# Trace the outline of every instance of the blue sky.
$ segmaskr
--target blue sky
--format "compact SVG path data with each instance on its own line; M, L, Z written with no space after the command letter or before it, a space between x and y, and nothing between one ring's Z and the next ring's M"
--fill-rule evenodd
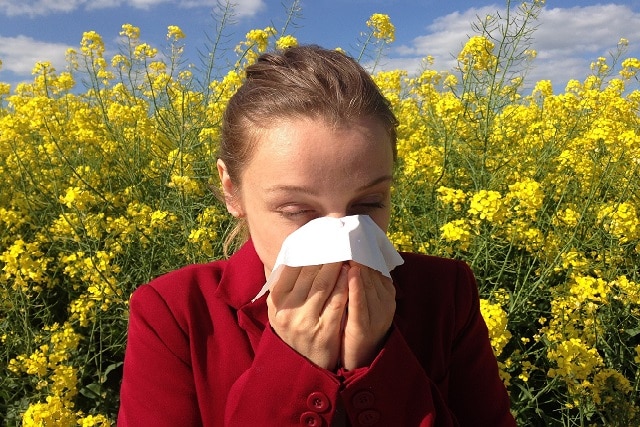
M215 23L211 15L217 0L0 0L0 80L14 84L31 79L30 72L36 61L49 60L59 69L64 69L64 53L68 47L77 48L84 31L94 30L101 34L107 46L107 56L116 53L118 36L122 24L129 23L140 27L142 40L162 48L168 25L179 25L187 35L186 44L190 61L197 61L196 50L205 47L206 33L213 34ZM471 24L477 17L504 10L506 1L470 0L301 0L302 15L292 33L303 43L316 43L330 48L339 47L355 53L360 32L366 30L365 21L374 13L387 13L396 27L396 41L391 45L383 66L413 71L419 68L422 59L429 54L435 58L434 69L449 70L454 64L452 59L472 31ZM561 90L570 78L582 80L589 72L589 64L599 56L607 57L622 36L630 41L628 56L640 57L640 0L547 0L534 34L533 47L539 54L527 80L551 79L556 90ZM282 25L285 14L282 0L236 0L236 25L227 28L231 47L241 40L250 28L261 28L273 24L278 28Z

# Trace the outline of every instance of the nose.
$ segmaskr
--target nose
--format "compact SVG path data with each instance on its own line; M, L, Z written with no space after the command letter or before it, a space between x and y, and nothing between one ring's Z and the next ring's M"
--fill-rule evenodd
M346 209L343 210L336 210L326 214L325 217L340 218L350 215Z

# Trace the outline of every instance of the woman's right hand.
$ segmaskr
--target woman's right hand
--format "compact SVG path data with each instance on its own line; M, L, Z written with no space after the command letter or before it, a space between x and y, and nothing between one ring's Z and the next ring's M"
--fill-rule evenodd
M267 299L269 321L276 334L286 343L299 353L324 369L333 370L337 367L341 352L341 328L348 297L347 275L349 267L341 262L329 264L299 267L282 266L278 276Z

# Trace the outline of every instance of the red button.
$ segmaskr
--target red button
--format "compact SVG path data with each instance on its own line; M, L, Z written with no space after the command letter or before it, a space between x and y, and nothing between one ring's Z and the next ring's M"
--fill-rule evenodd
M358 415L358 421L360 425L365 426L372 426L376 424L380 421L380 412L373 410L365 410Z
M306 412L301 415L300 422L302 425L314 427L318 427L322 426L323 422L322 418L316 413L314 412Z
M355 394L352 398L352 403L355 408L360 409L366 409L370 408L374 406L375 398L374 394L369 391L360 391Z
M326 412L330 407L330 402L328 398L324 393L318 392L312 392L308 397L307 402L308 408L317 412Z

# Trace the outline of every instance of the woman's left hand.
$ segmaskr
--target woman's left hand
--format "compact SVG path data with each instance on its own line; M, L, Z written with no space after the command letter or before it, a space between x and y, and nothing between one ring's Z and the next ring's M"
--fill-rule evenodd
M349 370L370 365L383 345L385 337L391 326L396 308L395 295L395 289L391 279L384 276L379 272L363 265L350 261L348 275L348 304L343 336L341 361L344 368Z

